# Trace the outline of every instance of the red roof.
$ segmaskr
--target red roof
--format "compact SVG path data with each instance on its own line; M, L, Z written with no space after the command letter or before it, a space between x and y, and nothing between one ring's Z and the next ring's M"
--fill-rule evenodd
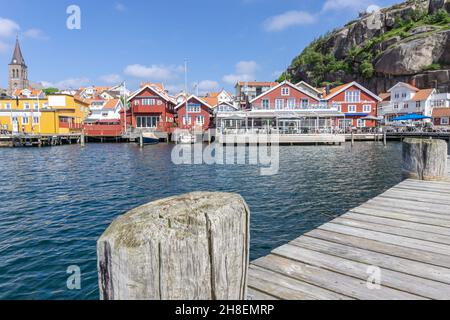
M433 117L436 118L446 117L450 117L450 108L446 107L448 108L434 108L432 114Z

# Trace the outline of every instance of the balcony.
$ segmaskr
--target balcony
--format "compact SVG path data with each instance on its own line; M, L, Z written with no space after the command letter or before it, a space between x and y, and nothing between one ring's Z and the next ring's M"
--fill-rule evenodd
M253 105L252 106L252 111L262 111L266 110L275 111L294 111L299 110L297 111L316 110L327 110L338 111L338 107L326 104L298 104L286 106L286 105L282 108L276 108L276 106L272 104L264 106L261 104L255 104Z
M87 136L91 136L91 137L95 136L100 137L117 137L122 135L122 129L123 129L120 123L97 123L93 124L85 124L84 127L84 131Z

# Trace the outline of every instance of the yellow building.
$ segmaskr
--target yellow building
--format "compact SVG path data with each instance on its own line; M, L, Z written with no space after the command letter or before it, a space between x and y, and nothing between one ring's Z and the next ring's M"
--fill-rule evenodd
M89 115L89 104L69 95L61 94L50 95L44 99L30 98L8 99L0 99L0 130L16 133L39 134L62 134L81 133L84 121Z

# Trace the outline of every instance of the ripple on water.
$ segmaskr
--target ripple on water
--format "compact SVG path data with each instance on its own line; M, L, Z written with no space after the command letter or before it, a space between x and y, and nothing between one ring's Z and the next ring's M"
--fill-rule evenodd
M400 144L390 144L386 147L372 143L360 143L353 147L280 147L280 173L271 177L260 176L258 168L250 166L205 166L174 166L170 160L172 146L162 144L141 150L134 145L118 144L91 144L82 150L77 146L35 149L0 149L1 186L0 201L0 299L98 299L96 264L96 241L113 219L131 208L159 198L195 191L216 191L237 192L244 196L251 209L251 259L265 255L275 248L322 224L377 195L400 181ZM82 272L82 288L79 292L66 289L67 267L71 265L78 265Z

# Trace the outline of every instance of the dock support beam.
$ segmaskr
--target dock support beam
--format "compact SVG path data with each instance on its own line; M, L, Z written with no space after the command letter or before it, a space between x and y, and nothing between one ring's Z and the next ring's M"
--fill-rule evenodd
M383 142L384 146L387 146L387 132L384 132L383 135Z
M448 149L446 141L435 139L436 140L408 138L403 141L403 173L406 178L430 181L434 181L447 180L447 167Z
M139 144L140 148L143 148L144 146L144 141L143 134L141 131L139 138Z
M82 133L80 139L80 141L81 147L85 147L85 141L86 143L85 135L86 134Z
M100 295L101 300L243 300L247 298L247 273L249 262L249 209L243 198L237 194L223 193L198 192L156 201L130 211L113 222L97 242L98 272Z

